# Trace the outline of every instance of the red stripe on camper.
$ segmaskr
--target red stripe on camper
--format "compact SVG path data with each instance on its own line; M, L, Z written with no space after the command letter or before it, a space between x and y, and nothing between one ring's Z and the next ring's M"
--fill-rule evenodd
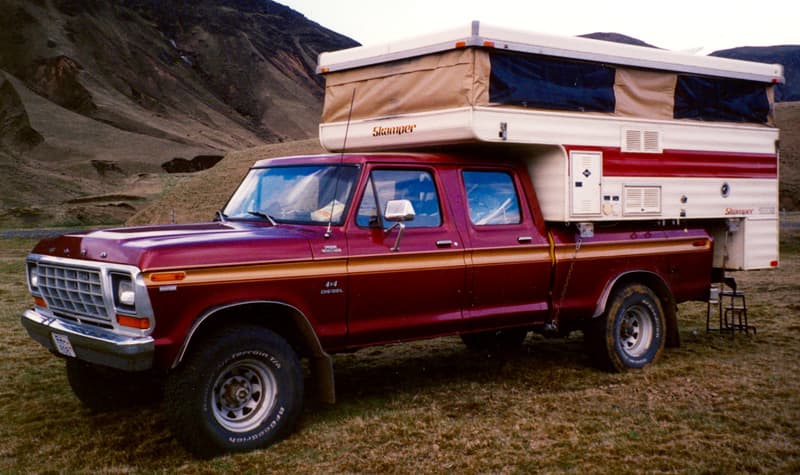
M774 179L778 178L778 160L776 154L768 154L674 150L663 150L662 154L640 153L622 153L619 148L605 147L574 147L566 146L567 151L576 150L594 150L603 152L603 176L632 177L676 177L729 178L751 178Z

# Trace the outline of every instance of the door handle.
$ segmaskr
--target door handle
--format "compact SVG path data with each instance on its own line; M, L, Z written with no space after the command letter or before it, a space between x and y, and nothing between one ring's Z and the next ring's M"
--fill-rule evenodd
M436 246L439 247L451 247L453 243L452 240L437 240L436 242Z
M520 244L527 243L531 243L532 241L532 237L530 236L521 236L517 238L518 243L522 243Z

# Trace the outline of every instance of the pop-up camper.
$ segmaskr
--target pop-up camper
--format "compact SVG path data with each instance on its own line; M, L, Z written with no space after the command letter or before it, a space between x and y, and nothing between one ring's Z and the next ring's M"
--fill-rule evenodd
M776 267L778 251L778 129L774 126L772 85L784 82L782 66L703 56L583 38L551 36L498 28L473 21L471 26L381 46L359 47L319 55L318 72L326 76L325 102L320 129L320 143L330 151L400 150L451 147L472 148L483 153L518 153L529 166L545 220L557 222L609 222L635 220L702 220L715 235L715 267L737 270Z

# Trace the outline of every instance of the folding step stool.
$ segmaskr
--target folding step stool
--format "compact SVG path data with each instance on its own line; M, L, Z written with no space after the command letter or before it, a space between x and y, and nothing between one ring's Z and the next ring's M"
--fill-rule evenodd
M733 333L737 331L748 333L752 330L755 335L757 329L753 326L750 326L748 321L746 300L744 292L739 290L735 279L731 277L723 277L721 282L713 283L710 290L707 305L707 317L706 328L707 332L716 331ZM712 308L716 308L719 324L719 328L712 328L710 323L711 319Z

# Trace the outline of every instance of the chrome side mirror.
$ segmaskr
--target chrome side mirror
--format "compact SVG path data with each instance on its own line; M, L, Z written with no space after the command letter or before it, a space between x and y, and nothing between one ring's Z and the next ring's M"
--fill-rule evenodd
M413 220L415 216L415 211L410 201L406 199L400 199L396 200L390 200L386 205L384 215L385 220L395 222L400 222Z
M401 237L405 228L404 222L413 220L415 216L415 212L413 206L409 200L405 199L398 200L390 200L386 205L384 213L384 219L395 223L385 230L385 234L389 234L393 229L398 228L397 236L394 245L391 249L393 251L398 251Z

